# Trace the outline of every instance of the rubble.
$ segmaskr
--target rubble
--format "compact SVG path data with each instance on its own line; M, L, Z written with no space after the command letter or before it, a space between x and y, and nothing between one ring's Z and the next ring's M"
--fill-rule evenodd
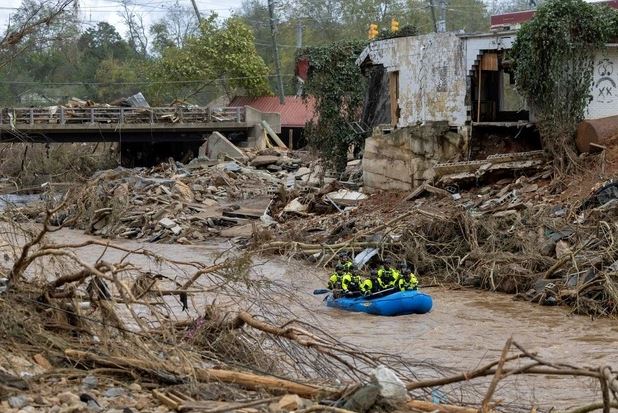
M275 229L273 242L260 245L260 249L289 253L293 247L295 253L323 265L336 257L335 251L347 250L356 254L367 248L376 248L397 261L406 260L414 266L414 272L427 282L448 282L514 294L516 299L524 299L546 305L566 304L581 314L618 315L618 276L611 266L618 251L613 240L618 237L618 227L612 224L618 215L618 195L615 182L618 172L614 159L604 155L595 160L604 164L606 179L599 179L597 163L590 161L590 170L578 176L552 181L551 166L537 158L539 152L528 153L532 160L524 161L521 154L494 156L490 160L441 166L450 179L435 178L437 182L424 184L408 195L397 193L383 193L367 196L359 192L347 199L351 191L339 190L340 198L328 192L323 197L343 206L354 205L354 209L335 208L326 213L309 208L307 215L287 214ZM471 184L465 179L452 179L457 173L472 174L477 180L480 170L484 174L497 168L515 168L520 175L495 181L487 180ZM298 208L298 202L289 202L287 209ZM588 273L585 282L578 276L583 273ZM293 199L304 205L308 204L301 199Z

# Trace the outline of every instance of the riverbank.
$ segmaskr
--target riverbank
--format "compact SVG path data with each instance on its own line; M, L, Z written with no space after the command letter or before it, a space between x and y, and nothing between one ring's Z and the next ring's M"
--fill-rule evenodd
M11 344L4 339L1 347L16 349L26 364L15 362L20 371L10 370L19 378L30 370L20 365L35 364L43 358L52 365L25 375L29 390L10 393L24 396L35 411L78 411L90 407L70 396L53 394L58 386L77 397L88 393L107 409L163 412L170 408L156 394L169 394L172 388L201 402L204 409L233 408L240 401L274 400L252 408L274 411L282 390L247 391L247 383L201 384L206 377L193 374L176 376L185 367L252 373L251 380L270 374L294 382L325 389L366 383L372 370L379 364L389 365L407 385L453 376L463 371L470 372L499 359L505 342L512 336L514 341L544 360L573 365L616 365L618 361L611 349L618 336L618 329L612 320L570 316L565 309L532 307L527 303L512 301L510 296L462 289L428 288L436 304L429 315L387 318L344 312L328 308L311 291L324 283L327 272L300 262L256 255L247 257L224 240L204 245L158 245L122 239L108 243L74 230L64 230L46 235L47 251L61 250L75 254L73 261L101 271L114 298L107 304L88 293L88 278L49 290L57 269L71 267L64 258L61 263L44 255L33 261L27 284L21 283L13 290L0 296L4 314L28 316L27 334L8 335ZM532 405L543 411L553 406L563 410L598 400L597 390L590 378L534 376L504 378L495 394L496 408L503 411L528 411ZM478 406L490 382L491 377L414 390L409 394L414 400ZM178 296L170 294L202 271L231 256L236 258L214 273L205 272L187 290L187 308L184 312ZM145 296L139 297L140 275L146 272L157 279ZM70 311L81 319L78 328L70 318L60 317L74 301L84 303ZM102 262L130 265L115 273ZM305 394L304 399L324 403L325 395L313 397ZM15 324L8 324L5 317L4 331L15 332ZM44 304L40 302L38 288L47 291ZM132 360L150 363L147 372ZM235 321L244 311L249 316L240 324ZM202 327L199 340L187 339ZM244 351L226 351L231 343ZM196 330L195 320L209 320ZM61 296L73 291L72 302ZM31 253L40 253L42 246L36 245ZM260 347L250 344L260 336ZM189 380L183 385L168 380ZM20 310L7 312L6 305ZM113 321L116 313L122 325Z

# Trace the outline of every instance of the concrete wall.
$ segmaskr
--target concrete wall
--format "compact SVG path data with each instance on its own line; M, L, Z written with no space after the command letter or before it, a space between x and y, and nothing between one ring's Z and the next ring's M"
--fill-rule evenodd
M618 47L608 47L606 51L599 53L595 60L594 69L594 80L591 89L592 100L589 104L587 110L587 119L594 119L618 115Z
M281 133L281 118L279 113L269 112L262 112L248 106L245 106L246 112L246 122L249 124L254 124L249 133L248 142L248 147L253 147L260 141L264 131L263 127L261 125L261 121L265 120L277 134Z
M423 125L403 128L398 129L386 135L376 134L366 140L362 164L364 189L369 192L373 192L381 190L396 190L409 191L434 177L433 167L436 163L451 160L458 160L460 155L466 152L466 142L463 136L449 130L448 122L436 122Z
M374 64L383 64L388 72L399 71L399 98L400 116L397 127L404 127L427 121L446 121L452 126L463 126L466 120L465 98L466 94L466 77L463 41L453 33L433 33L428 35L388 39L371 43L359 57L358 62L361 63L368 59Z

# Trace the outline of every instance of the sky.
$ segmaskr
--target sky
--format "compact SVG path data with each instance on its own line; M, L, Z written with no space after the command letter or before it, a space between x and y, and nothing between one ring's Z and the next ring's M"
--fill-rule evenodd
M85 24L89 24L96 25L97 22L104 21L116 26L118 31L125 36L126 29L119 14L120 10L122 9L121 0L78 0L80 5L81 16ZM174 0L129 0L133 5L133 11L142 15L147 27L164 16L165 10L165 5L172 4ZM229 16L232 11L240 7L242 0L195 0L202 15L207 15L211 10L223 17ZM21 0L0 0L0 30L4 31L12 13L14 13L21 3ZM192 8L191 0L179 0L180 3L188 7ZM585 0L589 2L603 1L601 0ZM493 0L485 0L489 2Z
M119 15L122 6L120 0L78 0L80 7L82 20L87 24L95 24L100 21L104 21L116 26L119 32L124 35L126 30ZM133 5L134 12L142 15L147 26L163 17L165 12L165 5L173 4L173 0L130 0ZM195 0L202 15L207 15L212 10L221 16L227 16L235 9L240 7L242 0ZM4 31L11 16L21 4L21 0L0 0L0 28ZM191 0L178 0L183 5L192 8Z

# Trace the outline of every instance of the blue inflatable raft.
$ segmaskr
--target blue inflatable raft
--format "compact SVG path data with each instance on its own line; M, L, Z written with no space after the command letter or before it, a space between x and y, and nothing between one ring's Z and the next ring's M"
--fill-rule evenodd
M368 297L361 296L355 297L344 297L334 298L330 293L326 299L327 306L349 311L360 312L384 316L393 316L413 314L424 314L429 312L432 307L432 299L430 295L421 292L417 290L408 290L404 291L397 291L384 294L379 293Z

